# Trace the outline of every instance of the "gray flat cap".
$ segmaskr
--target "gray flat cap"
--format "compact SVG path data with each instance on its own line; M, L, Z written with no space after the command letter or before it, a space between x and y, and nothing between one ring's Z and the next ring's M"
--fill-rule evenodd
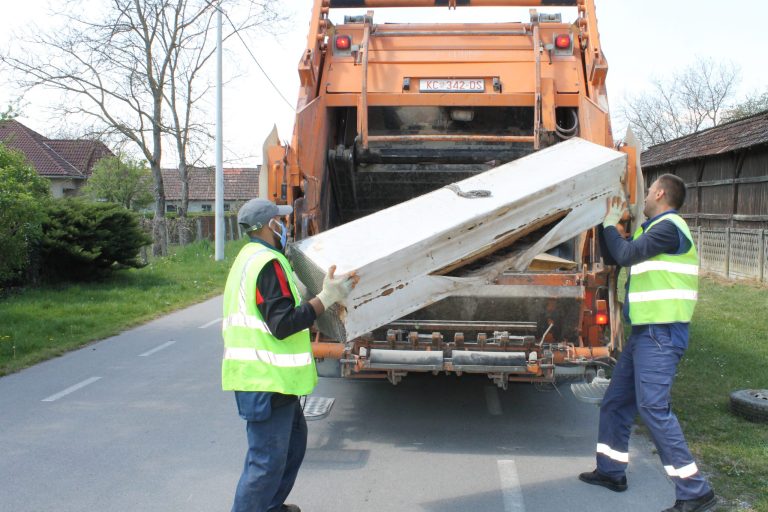
M266 199L260 198L256 198L250 200L243 205L238 212L238 224L242 225L248 231L260 228L268 223L270 219L276 216L280 216L287 215L293 212L293 207L286 205L277 205Z

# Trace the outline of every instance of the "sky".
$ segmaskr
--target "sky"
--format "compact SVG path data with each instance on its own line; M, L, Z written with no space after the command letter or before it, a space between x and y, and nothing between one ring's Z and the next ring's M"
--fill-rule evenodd
M700 58L734 62L741 69L740 98L749 93L768 91L768 45L765 41L765 24L768 19L768 3L764 0L731 0L727 3L714 0L595 0L602 48L609 62L607 85L615 133L623 133L626 124L619 115L625 99L640 94L649 88L654 78L664 79ZM254 166L261 163L261 146L273 126L277 126L281 140L291 140L295 114L293 110L298 94L298 62L305 48L313 0L286 0L279 3L290 19L280 34L255 34L247 40L249 48L280 92L276 91L238 40L233 38L225 45L224 74L227 82L224 88L224 117L225 166ZM443 8L375 9L374 22L395 21L528 21L527 9L511 8L459 8L453 11ZM44 31L56 21L48 15L50 3L60 0L26 0L22 2L4 2L0 23L0 48L3 52L12 45L20 30L28 30L32 22ZM62 120L53 118L49 107L60 99L57 95L41 91L24 95L19 121L45 135L51 134L54 126L62 126ZM0 109L21 95L4 72L0 79ZM539 12L563 12L564 19L573 20L576 9L539 7ZM203 107L213 123L215 99L212 92ZM339 22L342 15L361 12L350 8L331 15L332 21ZM214 162L213 144L204 159L211 166ZM236 0L223 0L224 9ZM88 0L97 4L108 0Z

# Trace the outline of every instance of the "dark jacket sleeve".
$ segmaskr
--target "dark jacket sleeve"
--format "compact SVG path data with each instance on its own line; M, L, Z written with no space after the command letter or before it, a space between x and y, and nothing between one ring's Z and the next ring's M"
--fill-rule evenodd
M263 267L257 279L256 302L260 312L271 332L278 339L282 339L310 327L316 319L315 311L309 303L303 303L297 307L284 271L278 260L272 260Z
M603 230L602 235L610 255L617 265L628 267L647 260L662 253L673 254L680 254L689 250L690 242L680 231L672 221L663 221L655 224L640 237L634 240L629 240L622 237L614 226L609 226Z

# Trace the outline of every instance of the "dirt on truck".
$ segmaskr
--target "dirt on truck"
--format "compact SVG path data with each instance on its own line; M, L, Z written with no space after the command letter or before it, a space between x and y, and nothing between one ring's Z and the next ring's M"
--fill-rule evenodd
M281 144L274 132L265 144L260 195L294 207L293 236L298 241L398 204L576 137L627 153L624 187L630 208L638 208L642 183L635 147L625 144L615 145L611 131L605 83L608 67L600 45L594 0L315 0L306 49L299 62L300 89L294 131L290 144ZM560 375L592 376L599 367L609 364L622 339L615 269L603 263L596 228L591 228L541 255L524 271L504 271L491 283L436 302L351 341L329 339L316 332L314 350L322 368L349 378L387 378L394 384L410 372L483 373L505 389L509 382L553 382ZM377 12L389 8L422 7L462 10L489 7L530 7L523 21L484 23L376 23ZM493 260L493 251L450 271L457 275ZM356 12L332 23L330 13L351 8L369 8L362 14ZM558 6L576 12L574 23L564 22ZM537 237L534 229L524 236Z

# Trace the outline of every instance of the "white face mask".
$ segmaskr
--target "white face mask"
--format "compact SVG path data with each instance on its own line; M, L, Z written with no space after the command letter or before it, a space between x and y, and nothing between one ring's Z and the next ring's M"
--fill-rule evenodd
M287 242L287 237L288 231L286 226L281 222L275 219L270 219L269 226L272 232L279 238L281 249L285 249Z

